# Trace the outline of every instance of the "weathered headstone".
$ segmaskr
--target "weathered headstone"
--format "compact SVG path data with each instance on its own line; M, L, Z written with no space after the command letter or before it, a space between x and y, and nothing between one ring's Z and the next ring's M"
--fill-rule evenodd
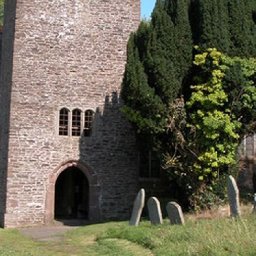
M132 215L130 219L129 225L136 226L140 225L139 224L142 211L145 204L145 190L143 189L141 189L138 193L136 197L134 202L133 207Z
M151 224L155 225L162 224L163 222L162 218L162 214L161 210L160 203L157 198L153 197L152 197L148 200L147 204L149 215L149 219L150 217Z
M254 193L254 197L253 206L253 213L256 213L256 193Z
M169 202L166 207L167 212L168 216L169 219L171 224L175 224L184 225L184 218L181 206L178 203L174 202Z
M234 178L230 175L228 178L228 184L227 188L229 203L230 209L230 213L231 217L238 217L241 215L239 199L239 190L237 186L237 184Z

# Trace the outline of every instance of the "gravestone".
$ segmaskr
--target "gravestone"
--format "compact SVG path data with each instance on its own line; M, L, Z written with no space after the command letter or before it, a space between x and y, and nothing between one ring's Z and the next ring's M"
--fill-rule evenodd
M256 213L256 193L254 193L254 197L253 206L253 213Z
M239 190L237 186L237 184L234 178L230 175L228 178L228 184L227 189L230 209L230 213L231 217L239 217L241 214L239 200Z
M138 226L140 221L141 214L145 203L145 190L143 189L141 189L138 193L136 197L133 205L133 209L129 224L130 225L134 226Z
M160 207L160 203L157 198L153 197L152 197L148 200L147 204L149 215L149 219L150 217L151 224L156 225L161 224L163 223L162 216L161 208Z
M168 216L169 219L171 224L175 224L184 225L184 218L181 206L178 203L174 202L169 202L166 207L167 212Z

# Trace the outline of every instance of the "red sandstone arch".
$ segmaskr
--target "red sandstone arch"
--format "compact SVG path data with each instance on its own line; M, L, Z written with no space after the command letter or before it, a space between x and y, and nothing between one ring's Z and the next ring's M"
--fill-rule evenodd
M89 212L88 219L91 221L99 221L100 219L99 196L100 198L100 187L98 183L97 175L91 168L84 164L79 161L70 160L60 164L57 168L54 169L49 178L49 183L47 187L46 197L45 214L45 223L47 224L51 223L54 219L54 210L55 190L55 186L58 176L69 167L75 167L82 171L86 177L88 181L89 187Z

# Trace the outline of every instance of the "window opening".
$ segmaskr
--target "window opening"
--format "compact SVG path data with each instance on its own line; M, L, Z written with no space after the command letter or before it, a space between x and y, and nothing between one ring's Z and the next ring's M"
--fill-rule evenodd
M72 136L80 136L81 134L81 110L77 109L76 109L72 111Z
M55 212L54 210L55 219L88 219L89 211L89 184L87 179L85 175L81 171L81 170L75 167L70 167L61 173L56 181L55 188Z
M60 110L59 115L59 135L66 136L68 135L68 125L69 127L68 122L69 110L65 108L64 108Z
M92 110L86 110L85 112L84 127L84 136L90 136L91 134L92 129L92 125L93 121L94 113Z
M139 155L139 161L140 177L143 178L158 178L160 177L160 173L161 165L160 161L155 152L146 150L141 150L140 154Z

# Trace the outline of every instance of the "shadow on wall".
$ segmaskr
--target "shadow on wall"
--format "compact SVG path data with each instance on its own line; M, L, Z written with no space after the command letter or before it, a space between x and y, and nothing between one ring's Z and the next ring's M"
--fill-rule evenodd
M0 184L1 182L0 191L0 226L4 226L4 214L6 210L6 173L8 161L8 137L10 125L9 123L10 109L10 103L12 80L13 69L12 64L13 59L14 37L15 24L16 10L16 1L6 1L5 6L6 10L8 10L9 14L5 21L6 25L4 32L4 36L0 35L1 44L0 73L0 109L5 111L0 111L0 169ZM2 60L6 61L4 65L1 65ZM12 40L9 39L12 38Z
M134 198L139 188L138 169L138 157L135 140L135 135L131 126L121 112L122 103L116 91L111 94L106 96L103 108L97 108L95 112L93 121L90 132L84 131L80 139L80 157L79 161L89 166L91 170L88 177L89 189L89 195L88 218L93 221L112 220L122 220L127 219L130 215Z

